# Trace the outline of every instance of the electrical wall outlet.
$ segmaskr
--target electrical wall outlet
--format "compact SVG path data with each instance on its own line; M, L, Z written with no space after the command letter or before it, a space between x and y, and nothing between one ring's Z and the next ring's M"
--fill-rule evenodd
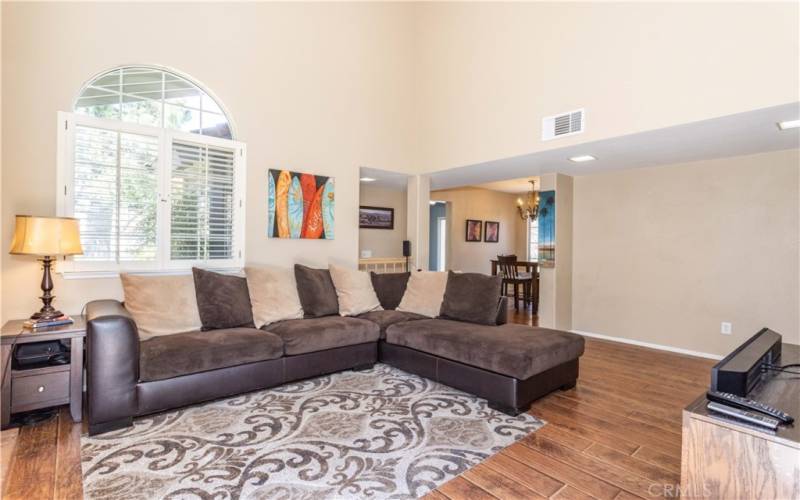
M731 335L732 333L732 324L729 322L722 322L720 332L725 335Z
M361 258L371 258L372 256L372 250L362 250L360 253Z

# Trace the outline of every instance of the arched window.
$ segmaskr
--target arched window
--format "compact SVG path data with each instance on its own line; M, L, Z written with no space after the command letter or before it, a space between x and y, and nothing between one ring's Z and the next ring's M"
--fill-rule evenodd
M186 132L229 139L233 138L229 121L222 108L209 94L187 79L171 72L156 68L141 66L126 66L103 73L88 83L83 89L75 103L74 109L76 113L106 119L114 119L129 123L169 128Z
M83 254L65 262L61 268L64 272L171 271L202 265L217 268L239 268L244 263L244 201L246 174L245 144L232 140L230 122L221 105L189 79L161 69L137 66L112 69L91 80L79 93L72 113L59 113L58 197L57 202L59 215L78 218L80 225Z

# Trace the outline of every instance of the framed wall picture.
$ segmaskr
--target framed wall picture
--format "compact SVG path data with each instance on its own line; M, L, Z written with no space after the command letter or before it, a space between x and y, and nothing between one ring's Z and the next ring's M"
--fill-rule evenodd
M366 229L385 229L390 230L394 229L394 209L389 207L359 206L359 228Z
M499 239L499 222L495 221L484 221L484 242L498 243Z
M334 177L329 177L291 171L268 169L267 234L270 238L334 239L334 212L335 202Z
M468 242L482 242L482 220L474 220L466 219L466 235L465 240Z

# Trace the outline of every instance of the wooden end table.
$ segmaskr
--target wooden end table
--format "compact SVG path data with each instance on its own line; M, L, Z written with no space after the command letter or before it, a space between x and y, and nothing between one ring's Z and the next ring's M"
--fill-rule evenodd
M800 424L782 425L774 432L760 429L735 420L719 416L708 410L706 394L702 394L683 411L681 478L680 497L698 498L796 498L800 487ZM768 371L746 397L785 411L796 418L800 418L800 387L797 376L787 372ZM782 343L781 365L800 363L800 346Z
M73 421L80 422L82 417L82 408L84 341L86 329L84 316L75 316L73 324L40 329L35 331L24 329L22 325L25 320L10 320L0 330L0 347L2 348L0 360L0 374L4 374L2 386L2 429L9 425L12 413L68 404ZM52 365L27 369L14 369L11 358L14 345L53 340L70 340L71 363L60 365Z

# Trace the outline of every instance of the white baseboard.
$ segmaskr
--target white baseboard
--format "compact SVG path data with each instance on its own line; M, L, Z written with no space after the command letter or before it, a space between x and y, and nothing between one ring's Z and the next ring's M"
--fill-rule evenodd
M624 338L611 336L578 330L569 330L573 333L588 337L596 338L604 340L622 343L682 354L710 359L719 360L724 357L719 355L695 351L681 348Z

